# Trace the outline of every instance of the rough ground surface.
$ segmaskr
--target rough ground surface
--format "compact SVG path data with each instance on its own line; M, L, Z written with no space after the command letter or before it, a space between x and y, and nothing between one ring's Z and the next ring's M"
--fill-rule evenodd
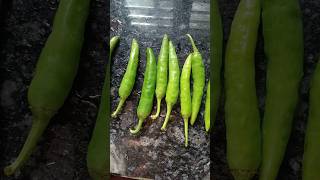
M304 77L301 83L300 94L300 100L298 105L294 122L292 134L288 145L287 152L279 173L278 180L297 180L301 179L301 174L304 140L308 108L308 96L309 84L311 75L315 68L315 64L318 60L320 49L320 15L319 11L320 5L320 1L316 0L301 0L301 7L303 12L304 32L305 49L304 64ZM226 149L225 145L226 143L224 119L222 109L220 107L220 112L213 135L211 152L213 156L211 169L213 169L211 177L217 180L231 180L232 178L229 172L226 160L226 154L225 153ZM265 74L266 70L265 65L265 61L263 49L262 35L260 31L259 41L256 52L256 56L257 88L261 113L264 105L265 83ZM220 0L220 8L223 16L224 32L225 44L230 31L231 23L239 0Z
M112 165L112 172L133 177L140 177L156 179L197 179L209 179L210 160L209 141L209 136L205 133L203 119L204 105L194 127L189 127L189 148L184 148L183 120L180 114L180 101L174 106L166 132L161 132L160 129L164 120L166 107L165 100L162 101L162 109L160 117L156 120L146 119L140 134L136 136L132 136L128 130L137 124L137 117L136 112L140 96L143 79L143 74L145 70L145 51L146 47L152 47L156 56L159 54L163 33L167 33L175 45L181 70L184 62L187 56L191 51L191 46L185 34L188 33L192 34L203 57L206 66L207 78L209 78L209 28L208 15L209 5L207 0L181 1L155 1L155 8L137 8L137 3L140 6L150 6L149 2L153 1L128 1L127 5L124 0L118 1L115 0L111 2L111 35L121 35L120 45L115 52L112 62L112 84L111 88L112 110L114 110L119 100L118 91L121 80L126 69L130 48L132 38L137 38L140 45L140 59L135 86L118 118L112 119L110 133L111 150L110 151L114 161L111 161ZM157 17L143 18L128 16L135 14L153 16ZM203 15L200 21L191 21L197 14ZM192 26L192 22L198 24L194 29ZM193 2L196 8L191 11ZM172 20L165 19L164 17L172 17ZM136 2L136 5L130 5L130 2ZM153 25L145 25L150 22Z
M14 176L9 178L3 176L2 169L16 158L25 140L31 125L32 117L28 108L27 97L27 88L30 83L39 54L50 32L54 13L58 4L56 0L9 0L5 1L1 12L0 57L0 130L1 134L0 141L0 179L7 180L29 179L36 180L88 180L89 178L86 167L86 155L87 147L95 120L101 92L104 75L104 65L107 60L106 43L107 32L108 5L106 0L92 0L90 16L88 22L86 36L77 78L74 83L74 86L65 104L51 122L37 146L37 147L23 169Z

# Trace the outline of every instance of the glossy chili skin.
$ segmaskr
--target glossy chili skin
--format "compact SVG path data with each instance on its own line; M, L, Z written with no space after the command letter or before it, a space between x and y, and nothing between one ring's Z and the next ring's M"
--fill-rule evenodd
M319 166L320 168L320 143L319 139L320 135L320 61L319 61L313 76L311 84L309 99L309 115L307 125L305 141L305 145L303 161L303 165L302 180L314 180L319 179L320 175Z
M194 41L190 34L186 34L189 38L193 48L192 59L192 75L193 83L192 102L192 112L190 122L192 126L195 122L197 118L200 108L202 100L204 88L205 86L205 69L203 61L202 56L195 45Z
M223 36L223 31L220 12L219 13L219 8L217 0L213 0L210 4L212 21L210 21L211 28L213 29L211 41L213 43L210 43L212 51L211 52L211 56L212 70L210 73L212 78L213 88L212 87L213 100L212 115L213 119L211 123L212 128L214 127L214 123L216 118L218 107L220 99L221 89L221 74L222 58Z
M106 73L102 91L102 94L98 113L95 126L92 135L88 148L87 157L87 165L89 173L93 180L101 180L106 179L110 176L109 173L110 164L109 145L109 121L110 107L109 109L110 97L108 91L110 88L110 64L112 52L119 41L119 36L114 36L116 37L111 38L110 43L109 60L106 67Z
M241 0L233 20L230 34L226 49L225 68L225 88L226 92L225 113L226 126L227 148L227 160L232 173L236 180L250 179L257 171L259 167L261 159L261 136L260 121L256 91L255 80L255 50L260 19L260 0Z
M163 38L161 47L160 52L158 57L157 68L157 74L156 89L157 107L156 114L152 115L151 117L152 119L156 119L159 116L161 108L161 100L165 97L166 93L167 86L168 80L168 69L169 49L169 39L167 35L165 34Z
M147 58L146 69L144 75L144 80L140 99L139 104L137 109L137 113L138 119L139 119L138 124L135 128L136 129L130 129L131 134L135 134L139 132L145 119L149 116L152 110L154 97L156 82L157 70L157 66L155 57L152 49L151 48L147 48L146 53Z
M77 72L84 36L86 20L89 12L90 0L61 0L55 16L52 31L48 38L37 63L35 73L28 90L28 100L33 117L33 123L30 132L21 152L16 160L11 165L6 167L4 171L6 175L11 175L27 161L46 127L54 114L60 109L68 95L72 87L73 81Z
M176 103L179 95L180 76L180 72L178 58L176 54L175 48L172 42L173 41L169 41L169 77L168 84L166 92L166 98L165 98L167 106L167 111L165 120L162 127L161 128L162 131L165 131L166 129L167 124L169 121L172 108Z
M188 145L188 127L189 119L191 115L192 107L192 101L190 89L190 78L191 74L192 58L192 54L190 54L185 61L185 62L182 69L180 80L180 98L181 114L184 120L185 143L185 147L189 146Z
M262 129L263 133L262 166L260 170L260 180L276 180L278 172L283 160L287 145L291 132L293 119L299 96L299 87L303 74L303 32L301 14L298 0L263 0L262 13L264 46L267 63L266 98L265 109Z
M205 124L205 128L206 132L209 132L210 128L210 122L211 124L210 119L210 82L209 80L207 87L206 99L205 106L205 118L204 116Z
M136 74L139 61L139 45L136 39L133 39L132 41L130 55L129 60L126 71L121 82L119 90L120 101L115 111L113 112L112 117L116 117L117 115L120 111L124 103L128 97L131 93L135 83Z

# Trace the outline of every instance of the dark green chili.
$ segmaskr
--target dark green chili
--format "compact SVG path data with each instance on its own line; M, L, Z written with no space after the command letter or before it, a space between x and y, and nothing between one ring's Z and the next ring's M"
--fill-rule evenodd
M314 180L319 179L320 175L319 166L320 168L320 143L319 139L320 135L320 61L319 61L314 74L313 77L310 92L310 96L309 115L306 133L305 142L305 149L303 163L303 180Z
M136 74L139 60L139 46L137 41L135 40L137 39L133 39L132 42L131 47L130 56L126 71L121 82L119 90L120 101L115 111L113 112L112 117L116 117L117 115L120 111L124 103L128 97L130 95L135 83Z
M95 180L100 180L109 178L109 164L110 166L109 159L110 155L109 154L108 142L109 138L109 131L108 133L109 126L108 117L110 113L109 104L110 100L110 96L109 96L107 91L110 87L110 75L109 77L110 71L110 65L111 57L113 50L119 41L119 36L114 36L110 41L110 45L109 60L106 67L106 73L102 93L99 111L98 114L94 130L93 131L92 137L88 147L87 160L87 165L90 176Z
M299 96L299 86L303 73L303 32L301 14L298 0L263 0L262 13L264 43L264 47L267 60L266 100L264 116L262 130L263 128L262 163L260 171L260 180L275 180L282 162L290 135L294 113L296 108ZM275 19L275 12L277 15Z
M152 115L151 117L152 119L156 119L159 116L161 107L161 101L165 95L166 94L168 74L168 69L169 47L169 40L167 35L165 34L163 38L161 47L158 59L157 68L157 74L156 91L157 105L157 109L156 114Z
M162 127L161 128L162 131L165 131L166 129L167 124L169 120L172 108L175 104L177 101L179 93L179 84L180 72L178 60L176 53L175 48L172 42L173 41L169 41L169 79L167 88L166 93L166 98L165 98L167 106L167 111L165 120Z
M137 125L134 130L130 129L131 134L135 134L139 132L145 119L148 117L151 112L153 106L153 102L156 83L157 69L156 60L152 49L148 47L146 52L147 60L146 69L144 75L144 80L140 99L137 111L137 115L139 120Z
M76 75L78 67L84 35L86 20L89 12L90 0L61 0L54 20L52 31L48 38L39 58L36 68L36 71L28 91L28 100L33 116L33 123L27 139L17 159L3 170L6 175L11 175L27 161L50 120L63 104L69 93L72 87L73 81Z
M181 113L184 120L184 124L185 140L185 145L187 148L188 144L188 125L189 121L188 121L191 115L191 111L192 107L191 102L190 83L191 68L192 62L192 55L190 54L187 58L185 62L181 73L180 84L180 97Z
M205 108L205 119L204 117L205 123L205 130L208 132L210 129L210 82L209 80L207 87L206 101Z
M226 126L227 148L227 160L235 180L249 180L256 172L259 167L261 158L261 137L260 122L255 82L255 63L254 58L260 18L260 0L241 0L233 20L230 34L226 49L225 70L225 87L226 91L225 114Z
M190 34L186 34L189 38L193 48L192 59L192 71L193 85L192 104L192 108L191 121L190 119L191 125L193 125L197 118L197 116L199 112L202 100L203 92L205 84L205 70L203 62L202 57L194 43L193 39Z
M213 74L212 77L214 86L213 87L213 105L212 112L213 116L212 127L213 128L216 117L217 112L220 98L221 90L221 74L222 56L223 36L223 32L220 13L218 4L217 0L213 0L213 3L210 3L211 7L211 11L212 21L210 21L211 27L213 29L211 41L211 50L212 48L211 55L212 69L211 73Z

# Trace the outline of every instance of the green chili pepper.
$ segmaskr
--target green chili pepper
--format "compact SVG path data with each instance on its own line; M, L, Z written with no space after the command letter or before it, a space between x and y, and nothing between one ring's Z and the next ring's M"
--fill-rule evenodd
M119 91L120 101L115 111L113 112L112 117L116 117L117 115L120 111L124 103L128 97L130 95L135 83L136 74L139 60L138 58L139 56L139 46L137 41L135 39L132 40L130 56L126 71L123 77L122 81L120 85Z
M51 34L48 38L39 58L37 65L36 71L28 91L28 100L33 116L33 122L31 130L21 152L15 162L4 169L4 173L7 175L11 175L27 161L50 120L63 104L69 93L72 87L73 81L76 75L78 67L84 35L86 20L89 12L90 0L80 0L76 1L68 0L61 0L57 11L55 17Z
M186 34L189 38L193 48L192 59L192 69L193 87L192 104L192 108L191 121L190 119L191 125L193 125L197 118L197 116L199 112L202 100L203 92L205 84L205 70L204 65L202 59L202 57L194 43L193 39L190 34Z
M166 93L168 77L168 69L169 47L169 40L167 35L165 34L163 38L161 47L158 59L157 68L157 75L156 88L157 108L156 114L152 115L151 118L154 119L155 119L159 116L160 112L161 100L162 100Z
M305 140L305 149L303 163L303 180L314 180L319 179L320 175L319 166L320 168L320 143L319 139L320 135L320 61L319 61L314 74L313 77L310 92L310 97L309 116Z
M206 101L205 108L205 130L208 132L210 128L210 82L209 80L207 87Z
M119 41L120 36L119 38L119 36L115 36L111 38L110 43L109 59L109 63L110 63L111 57L112 54L114 49L118 43ZM108 63L107 67L108 69L108 65L109 65Z
M166 93L166 98L165 98L167 106L167 111L165 120L162 127L161 128L162 131L165 131L166 129L167 124L169 120L172 108L175 104L177 101L179 93L179 84L180 72L178 60L176 53L175 48L172 42L173 41L169 41L169 79L167 88Z
M189 123L188 119L190 118L191 114L192 105L191 104L190 82L191 69L192 61L192 54L190 54L187 58L185 62L181 73L180 86L181 91L180 92L181 113L184 120L184 124L185 140L185 147L189 146L188 145L188 123Z
M91 140L89 144L87 156L87 165L90 176L95 180L101 180L109 178L109 166L110 164L108 143L109 135L108 131L109 127L108 117L110 113L109 105L110 97L107 92L110 87L110 75L109 77L110 71L110 65L111 57L113 50L119 41L119 36L114 36L110 41L110 45L109 60L106 67L106 74L103 87L101 99L100 106L96 122L95 128L94 128Z
M211 55L212 69L211 73L213 74L212 77L214 86L213 87L213 105L212 112L213 116L212 127L213 128L216 117L217 112L220 98L221 90L221 76L222 56L223 36L223 32L220 13L217 0L213 0L213 3L210 3L211 7L211 15L213 20L211 22L210 20L211 28L213 29L211 41L212 41L211 46L212 51Z
M293 118L299 97L299 86L303 73L303 32L301 14L298 0L286 1L288 0L263 0L262 13L263 26L264 46L267 62L266 99L264 116L262 130L263 128L262 163L260 171L260 180L272 180L276 179L280 167L283 159L291 131ZM278 16L275 18L275 12Z
M157 69L156 60L152 49L151 48L147 48L146 52L147 60L146 69L144 75L144 80L140 99L137 111L137 115L139 120L138 124L133 131L131 128L130 131L133 135L139 132L145 119L148 117L152 110L153 104L154 95L156 83Z
M256 172L260 164L261 158L261 138L260 121L256 91L255 80L255 63L254 59L260 18L260 8L261 10L260 0L241 0L233 20L230 34L226 49L225 70L225 85L226 91L225 114L226 126L227 148L227 160L235 180L246 180L251 178Z

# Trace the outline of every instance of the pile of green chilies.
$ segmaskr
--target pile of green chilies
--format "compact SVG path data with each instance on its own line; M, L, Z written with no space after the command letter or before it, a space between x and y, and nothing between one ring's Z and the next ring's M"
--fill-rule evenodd
M137 109L138 123L134 129L130 129L131 134L137 134L141 129L144 121L150 114L152 110L154 97L154 92L156 95L157 102L155 115L151 115L151 119L155 119L159 117L161 105L161 101L164 97L167 105L167 113L163 124L160 130L165 131L168 123L173 106L177 103L180 89L181 114L184 120L185 134L185 146L188 146L188 131L189 117L191 125L193 125L197 118L201 105L205 83L205 69L201 54L199 52L195 44L191 35L187 34L192 45L193 51L187 58L184 64L181 74L180 75L179 63L175 48L172 41L168 39L168 35L164 35L157 63L152 49L147 47L146 54L146 69L144 75L144 79L139 104ZM132 42L129 60L126 71L122 79L119 89L120 102L111 117L116 117L133 89L137 71L139 50L139 46L137 41L133 38ZM208 85L205 113L205 128L208 132L210 128L210 85ZM190 81L191 74L193 82L192 96L191 98Z
M8 176L12 175L24 165L31 155L38 141L48 125L50 120L63 105L70 91L77 72L82 46L84 39L85 25L89 12L90 0L61 0L56 13L51 34L48 38L37 63L37 67L35 73L28 90L28 100L33 116L33 123L30 132L24 145L16 160L10 165L4 168L4 174ZM159 117L161 100L166 95L167 109L167 117L161 130L165 130L172 108L177 101L180 85L180 71L177 57L173 43L172 43L165 34L157 66L153 50L147 47L147 64L141 96L138 108L138 113L139 122L135 129L129 131L133 134L138 133L142 126L143 122L149 115L153 106L153 97L155 92L158 101L157 112L152 118L154 119ZM109 176L109 159L108 144L109 135L108 131L109 125L108 121L110 112L108 108L110 100L107 91L109 88L110 74L110 66L111 54L119 40L118 35L110 40L110 49L109 60L106 66L106 76L104 82L99 110L96 122L88 148L87 157L87 165L90 176L95 180L107 179ZM198 71L200 74L193 75L194 83L199 85L199 87L194 87L194 97L191 104L190 96L187 100L189 109L192 105L192 113L188 108L185 112L186 117L191 117L192 125L197 117L201 102L204 84L204 69L201 57L190 36L195 51L190 56L189 64L185 71L185 75L181 83L183 89L191 85L186 81L190 80L191 66L193 66L194 71ZM132 40L131 51L128 66L119 89L120 102L117 109L112 115L114 118L120 110L126 99L130 94L134 85L138 63L139 47L137 40ZM207 123L211 120L209 115L205 118ZM208 111L210 104L208 100L206 110ZM186 123L186 137L188 132L187 128L188 120ZM63 22L73 22L68 24ZM186 138L186 145L188 142Z
M225 107L227 146L227 160L232 173L236 180L249 180L260 171L259 180L275 180L282 162L291 131L292 122L299 97L299 86L303 73L303 29L300 9L298 0L241 0L232 23L230 34L226 48L224 72L226 102ZM5 175L12 175L27 161L50 120L63 104L70 90L77 72L85 29L85 24L89 11L90 0L61 0L55 18L52 31L40 55L36 71L28 91L28 99L34 120L31 130L23 148L16 160L4 169ZM180 95L181 114L184 121L185 146L188 146L188 124L193 125L198 117L205 87L205 70L202 57L191 35L187 34L192 46L193 51L187 56L180 74L179 62L174 45L167 35L164 35L157 63L152 48L146 48L146 66L140 100L137 109L138 123L134 129L130 129L131 134L137 134L152 111L154 103L154 96L156 96L156 112L149 118L157 120L161 111L161 101L165 97L167 113L161 129L165 131L170 119L170 114ZM109 98L106 90L109 89L111 53L119 41L119 36L110 39L110 50L109 61L106 67L106 75L97 120L88 149L87 158L87 165L91 177L98 180L107 178L109 171L108 134L108 117L110 113L108 108ZM317 65L311 84L309 118L306 136L302 176L304 180L314 180L320 178L320 140L320 115L319 111L320 93L320 65ZM221 90L222 38L222 25L217 0L211 0L211 6L212 50L211 60L213 67L212 78L214 86L212 90L214 103L213 111L210 111L210 80L208 81L205 108L205 129L207 133L213 126L214 121L210 123L210 114L216 117ZM260 120L255 82L255 52L261 13L262 26L264 41L264 49L267 61L266 101L263 121ZM119 89L120 102L112 116L116 117L133 90L135 82L139 60L139 43L133 38L128 64ZM73 21L72 26L62 23L66 21ZM191 79L193 83L192 91L190 85ZM70 34L75 38L69 39Z
M227 144L227 160L232 173L236 180L250 180L258 171L260 180L275 180L283 160L290 135L295 112L299 97L299 88L303 73L303 27L300 8L298 0L241 0L232 22L230 34L226 47L225 62L225 90L226 96L225 109ZM309 121L306 138L302 178L306 180L315 180L320 178L320 140L320 116L319 109L320 85L319 64L313 78L310 93ZM255 82L255 51L261 14L262 26L264 41L264 49L267 61L266 97L263 121L260 120ZM222 45L213 43L217 54L221 53ZM222 26L215 26L213 33L222 31ZM219 22L220 15L217 13L213 15L213 20ZM214 36L216 42L222 40L222 32L218 37ZM214 9L218 9L217 1L213 0L215 7Z

